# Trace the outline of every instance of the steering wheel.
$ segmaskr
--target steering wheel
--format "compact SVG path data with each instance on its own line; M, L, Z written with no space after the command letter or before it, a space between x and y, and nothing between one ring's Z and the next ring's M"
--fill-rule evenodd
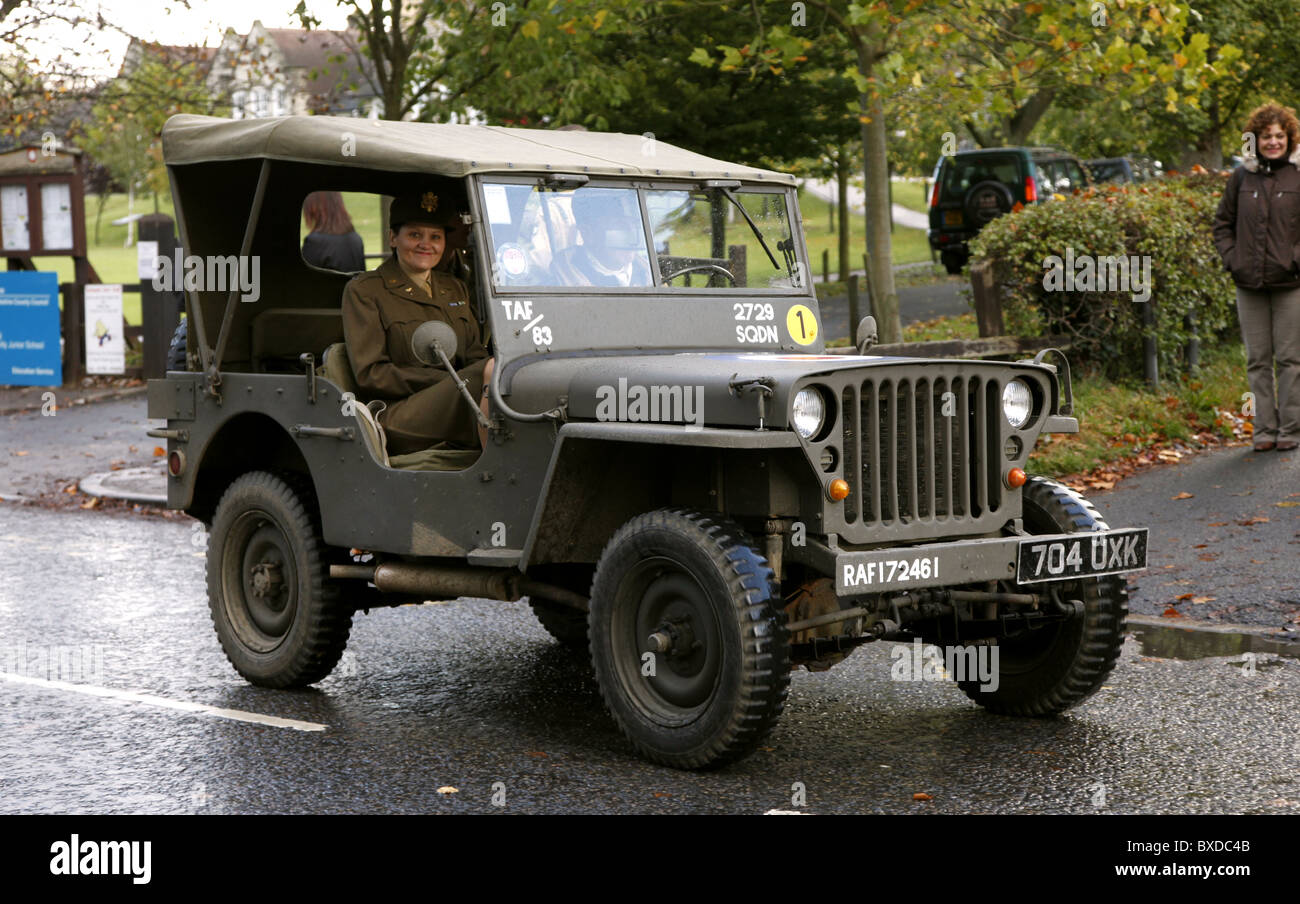
M712 264L697 264L684 267L675 271L670 275L664 278L665 283L670 282L678 276L686 273L695 272L711 271L720 274L728 279L733 287L737 285L736 277L728 270L718 265Z

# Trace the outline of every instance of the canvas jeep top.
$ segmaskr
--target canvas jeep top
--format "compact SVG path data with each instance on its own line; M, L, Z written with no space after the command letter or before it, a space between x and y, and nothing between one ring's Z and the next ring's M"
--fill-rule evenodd
M209 524L208 598L222 647L241 676L268 687L296 687L322 679L342 655L354 611L436 597L526 598L545 628L561 642L587 649L611 715L643 756L680 768L712 767L750 752L781 714L792 664L824 669L869 640L923 638L945 648L997 649L1000 679L957 675L959 686L989 710L1045 716L1077 703L1099 686L1118 654L1127 602L1121 573L1145 566L1145 530L1110 530L1084 498L1023 470L1039 433L1076 430L1066 380L1044 360L1010 363L828 354L791 176L701 156L642 136L306 117L237 121L185 115L171 118L162 135L185 255L205 261L257 257L261 283L255 301L200 277L186 286L188 367L149 384L150 417L167 419L170 503ZM304 197L318 189L388 195L431 190L464 214L440 267L464 280L494 360L487 446L390 456L351 371L339 317L343 288L352 275L315 268L301 258L299 217ZM622 254L607 285L575 279L565 262L597 246L580 222L591 207L614 211L620 225L601 236ZM431 363L455 357L435 325L416 334L416 352Z

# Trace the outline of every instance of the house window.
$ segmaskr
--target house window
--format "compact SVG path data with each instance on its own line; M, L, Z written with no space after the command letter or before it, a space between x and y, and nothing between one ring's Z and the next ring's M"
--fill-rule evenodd
M284 86L280 85L275 85L272 91L272 115L277 116L283 116L288 114L288 110L286 104L286 92Z
M254 87L252 94L253 98L253 116L260 118L268 115L268 90L262 86Z
M247 102L247 92L242 90L233 92L231 101L232 107L231 114L231 118L238 120L244 118L245 114L245 106Z

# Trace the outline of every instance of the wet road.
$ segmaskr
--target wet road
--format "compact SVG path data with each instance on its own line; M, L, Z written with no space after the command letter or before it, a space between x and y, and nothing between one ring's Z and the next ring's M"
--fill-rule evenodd
M828 673L795 672L785 715L762 751L720 772L691 775L639 761L604 712L586 664L550 641L524 605L468 600L358 614L344 663L316 691L269 692L246 685L224 661L208 618L203 581L202 536L187 523L3 504L0 508L0 666L25 678L0 677L0 812L211 813L571 812L750 813L796 809L811 813L1122 813L1300 813L1300 747L1295 716L1300 700L1300 660L1263 653L1245 670L1235 656L1186 661L1145 657L1132 640L1104 690L1065 717L1043 721L987 716L949 683L891 682L889 646L865 647ZM87 695L86 686L154 695L144 702ZM198 703L235 712L193 714L164 705ZM312 724L286 727L241 720L265 715ZM807 805L795 807L796 782L803 785Z

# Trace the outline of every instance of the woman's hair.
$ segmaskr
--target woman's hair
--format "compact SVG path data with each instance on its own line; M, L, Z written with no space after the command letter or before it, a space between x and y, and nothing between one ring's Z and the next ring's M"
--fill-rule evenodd
M1287 156L1294 152L1300 142L1300 122L1292 108L1269 102L1260 106L1251 112L1245 130L1254 134L1257 144L1264 131L1271 125L1276 124L1286 133L1288 141Z
M336 191L318 191L310 194L305 198L303 205L303 216L309 229L314 232L336 235L348 234L354 230L352 222L343 202L341 194Z

